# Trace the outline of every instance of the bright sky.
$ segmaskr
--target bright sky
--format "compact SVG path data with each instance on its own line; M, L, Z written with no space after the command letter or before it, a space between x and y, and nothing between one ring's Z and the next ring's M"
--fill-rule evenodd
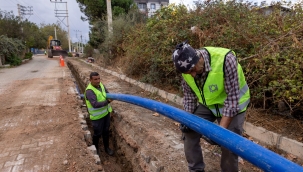
M30 21L37 24L38 26L42 23L48 24L57 23L58 20L61 24L61 27L67 31L67 22L66 18L62 17L55 17L55 3L51 3L50 0L0 0L0 9L3 11L13 11L14 15L18 17L18 9L17 4L27 7L32 5L33 15L25 15L24 18L26 18ZM67 2L68 13L69 13L68 17L70 29L70 36L72 42L76 42L81 40L80 36L82 35L83 42L88 41L89 37L88 35L89 31L89 26L88 22L81 21L81 15L84 16L80 11L78 4L75 0L62 0L63 2ZM66 10L66 3L56 3L57 10ZM55 2L55 0L51 1ZM57 0L59 2L61 0ZM61 11L62 13L65 11Z

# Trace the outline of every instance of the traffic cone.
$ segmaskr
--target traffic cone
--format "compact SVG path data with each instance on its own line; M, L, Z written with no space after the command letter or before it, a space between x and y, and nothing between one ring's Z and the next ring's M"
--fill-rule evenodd
M60 66L63 66L61 67L65 66L64 61L61 55L60 56Z

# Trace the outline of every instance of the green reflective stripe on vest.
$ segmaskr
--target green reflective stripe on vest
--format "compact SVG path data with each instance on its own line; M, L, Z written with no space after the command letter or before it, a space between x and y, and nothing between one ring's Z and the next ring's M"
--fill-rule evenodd
M203 85L197 86L195 81L193 77L189 74L182 74L184 79L198 98L199 103L206 105L213 113L216 117L221 117L223 112L224 102L227 98L227 94L225 93L224 82L224 64L226 55L232 51L224 48L206 47L205 48L210 55L210 62L211 70L208 74ZM244 74L242 68L238 62L237 70L238 74L240 91L238 109L239 107L239 113L245 111L249 103L250 97L249 89L247 84L245 80Z
M87 99L86 97L86 93L84 94L87 107L88 111L90 115L90 119L93 120L97 120L104 117L105 116L110 112L112 112L112 109L110 105L109 104L106 106L98 108L94 108L91 104ZM98 102L102 102L106 100L106 94L104 86L100 83L100 87L102 91L100 91L96 88L90 84L87 87L85 91L88 90L92 90L95 94Z

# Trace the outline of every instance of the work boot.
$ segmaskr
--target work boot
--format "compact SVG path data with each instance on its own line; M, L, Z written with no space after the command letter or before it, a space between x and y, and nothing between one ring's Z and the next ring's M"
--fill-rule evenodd
M93 136L93 145L95 145L96 149L98 155L100 156L99 142L99 137Z
M115 151L111 150L108 146L106 149L105 147L105 151L108 155L113 156L114 152Z
M103 142L105 151L108 155L112 156L114 153L114 151L109 148L109 136L107 135L103 135Z

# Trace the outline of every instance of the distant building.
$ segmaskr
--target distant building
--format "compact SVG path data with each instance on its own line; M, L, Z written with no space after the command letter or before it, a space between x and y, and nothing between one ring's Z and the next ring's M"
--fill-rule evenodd
M285 15L292 14L292 9L288 7L280 5L271 5L269 6L265 6L260 8L259 11L261 13L265 15L269 15L273 13L272 12L276 9L279 9L280 11L280 15L284 16Z
M168 5L169 4L169 0L134 0L134 1L137 5L139 9L141 12L147 14L145 15L149 17L153 16L156 11L163 7Z

